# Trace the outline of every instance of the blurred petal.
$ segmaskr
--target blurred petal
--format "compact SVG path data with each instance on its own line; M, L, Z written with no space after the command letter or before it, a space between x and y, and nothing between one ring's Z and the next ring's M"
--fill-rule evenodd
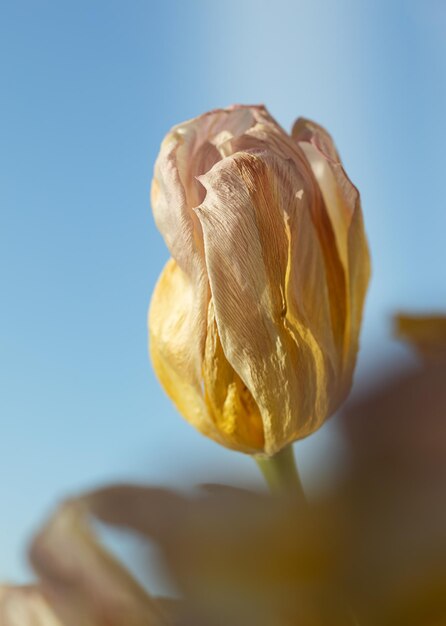
M0 626L64 626L55 614L40 590L36 587L0 586Z
M442 358L446 358L446 316L420 316L401 314L395 317L395 331L397 336L411 344L426 360L434 360Z
M89 511L86 501L80 500L72 500L62 505L34 540L31 551L31 561L41 581L41 586L47 598L65 626L160 626L168 624L160 608L134 580L126 570L103 548L98 544L87 522Z
M413 472L446 477L446 360L442 359L419 370L404 370L387 378L385 383L367 392L346 411L343 417L343 424L350 451L358 463L374 466L390 478L390 474L404 472L406 477Z
M345 487L345 533L350 547L344 557L350 596L362 614L369 616L365 623L395 626L406 623L415 626L446 623L446 502L444 497L446 472L446 360L421 369L401 370L367 392L348 409L342 419L350 461L346 468Z
M287 626L291 624L316 624L320 626L343 626L347 624L343 599L328 581L332 580L333 554L334 545L327 541L325 517L302 507L292 498L284 500L240 490L220 489L188 498L162 490L139 487L123 486L91 493L92 507L100 519L108 523L122 525L148 536L157 542L171 574L186 598L189 609L200 618L199 623L208 626L226 625ZM332 516L330 521L332 529L335 522Z

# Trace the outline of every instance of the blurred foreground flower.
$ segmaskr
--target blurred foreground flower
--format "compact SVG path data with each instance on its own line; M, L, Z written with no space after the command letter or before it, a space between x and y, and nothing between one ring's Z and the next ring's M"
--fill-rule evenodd
M34 590L3 589L0 593L0 626L250 626L430 626L446 624L446 503L444 496L446 467L446 362L442 361L414 371L403 371L359 400L341 419L348 452L344 475L332 490L306 505L288 493L286 498L215 486L203 489L197 495L186 497L165 490L135 486L117 486L99 490L63 504L35 540L30 555L40 579ZM92 516L106 523L130 529L155 542L179 594L175 601L151 597L97 542L89 525Z
M289 137L262 106L238 106L214 111L174 127L164 140L156 163L152 191L154 217L172 255L155 288L149 313L150 349L154 369L169 396L186 419L207 436L228 447L248 453L273 455L289 444L314 432L339 406L350 390L357 351L362 311L369 275L369 258L358 193L344 171L330 136L318 125L300 118Z
M31 561L39 577L39 582L32 588L0 588L0 626L111 626L163 626L169 623L162 602L150 597L117 560L100 545L91 528L91 504L86 496L68 501L61 506L34 540L30 553Z
M364 623L397 626L438 626L446 624L446 502L445 495L446 471L446 359L438 359L419 370L398 371L392 378L368 393L344 416L343 424L350 454L350 462L347 473L350 530L348 534L353 565L351 593L359 613L369 617Z

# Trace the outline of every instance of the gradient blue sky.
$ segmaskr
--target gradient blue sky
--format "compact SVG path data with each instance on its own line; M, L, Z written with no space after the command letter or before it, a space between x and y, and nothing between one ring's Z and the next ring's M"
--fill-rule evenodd
M437 310L446 309L446 216L444 192L444 156L446 133L446 9L441 0L299 1L228 0L224 2L123 0L1 0L0 5L0 76L2 91L0 125L0 270L1 274L0 363L0 579L25 580L28 576L23 554L26 539L55 502L68 493L118 478L181 486L211 480L241 481L257 479L251 459L225 450L200 436L180 419L157 384L146 354L146 310L155 281L168 255L150 215L149 190L152 169L162 137L172 125L209 109L234 103L264 103L287 129L298 114L316 119L332 132L350 175L360 189L373 257L374 276L368 300L358 378L365 378L372 362L396 357L405 350L389 340L390 315L395 309ZM335 445L331 425L296 447L305 480L311 481L314 469Z

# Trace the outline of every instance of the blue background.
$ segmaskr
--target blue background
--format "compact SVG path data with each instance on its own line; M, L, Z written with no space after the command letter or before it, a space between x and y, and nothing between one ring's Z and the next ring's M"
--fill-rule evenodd
M237 482L258 480L251 459L223 449L199 435L177 415L157 383L146 355L146 312L153 286L168 255L150 215L149 184L160 141L171 126L211 108L235 103L264 103L287 129L299 114L316 119L332 132L351 178L360 187L373 258L373 280L369 295L357 379L366 380L370 370L385 359L387 365L406 351L390 339L391 313L401 308L421 311L446 310L445 112L446 108L446 9L442 1L292 1L228 0L224 2L124 0L0 0L1 113L0 118L0 353L0 579L23 581L29 577L23 554L28 537L58 499L93 485L119 479L183 486L213 480ZM320 465L328 473L338 445L334 427L330 423L316 435L295 446L305 481L310 484Z

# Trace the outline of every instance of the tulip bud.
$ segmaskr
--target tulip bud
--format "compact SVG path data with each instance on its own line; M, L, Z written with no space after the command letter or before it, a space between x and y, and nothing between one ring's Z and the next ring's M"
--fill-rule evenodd
M227 447L247 453L273 455L288 444L317 430L349 393L358 347L358 339L370 268L358 191L346 176L330 136L318 125L300 118L289 137L262 106L236 106L206 114L173 128L164 140L156 163L152 191L152 205L156 223L172 255L163 271L154 291L149 314L150 349L153 365L160 382L183 416L204 434Z

